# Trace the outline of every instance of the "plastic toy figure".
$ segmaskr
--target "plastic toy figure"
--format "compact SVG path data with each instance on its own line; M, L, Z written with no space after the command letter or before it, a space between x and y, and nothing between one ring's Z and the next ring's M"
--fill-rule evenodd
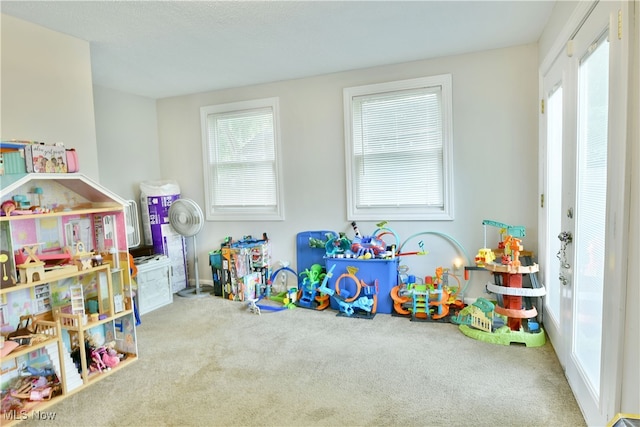
M323 267L319 264L313 264L310 269L305 269L300 275L301 277L305 276L300 284L299 289L301 294L296 305L308 308L316 308L315 303L320 283L324 278L326 274L323 271Z
M10 216L13 211L15 211L17 206L15 202L11 200L7 200L2 203L1 208L5 215L6 216Z
M338 238L329 238L325 246L325 249L327 256L335 256L341 254L343 254L351 249L351 242L342 232Z
M363 291L364 296L358 297L359 292L351 299L341 295L335 290L331 289L327 286L329 278L332 277L335 265L333 265L330 271L326 273L321 286L317 289L322 293L328 295L336 301L339 307L340 312L347 316L352 316L357 313L355 309L361 310L370 315L375 315L377 297L376 299L375 292L377 288L377 282L375 286L368 286L354 277L352 277L358 285L359 290L365 289L370 291Z
M503 242L503 248L505 251L502 260L502 265L511 265L515 268L518 268L521 264L519 259L520 253L523 249L522 240L514 237L510 235L507 235Z
M485 265L490 263L494 261L495 259L495 255L493 251L491 249L487 248L480 248L475 258L475 260L476 266L480 267L484 267Z
M382 254L386 252L386 244L382 240L377 238L373 236L365 236L361 237L355 237L351 245L351 250L358 258L363 257L367 254L369 254L369 257L377 257Z

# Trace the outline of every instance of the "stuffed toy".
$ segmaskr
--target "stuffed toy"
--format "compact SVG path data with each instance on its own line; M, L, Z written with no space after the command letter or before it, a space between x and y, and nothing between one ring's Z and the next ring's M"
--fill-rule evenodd
M102 359L104 363L108 368L112 368L118 365L120 361L120 357L114 347L116 343L111 342L105 347L105 351L102 355Z

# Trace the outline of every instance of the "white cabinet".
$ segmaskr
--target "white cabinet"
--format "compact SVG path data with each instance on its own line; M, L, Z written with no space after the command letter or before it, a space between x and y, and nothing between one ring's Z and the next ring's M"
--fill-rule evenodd
M172 264L169 257L162 255L155 255L157 256L145 257L136 259L137 274L135 278L137 285L137 297L139 314L143 315L156 309L169 304L173 302L172 279L171 269Z

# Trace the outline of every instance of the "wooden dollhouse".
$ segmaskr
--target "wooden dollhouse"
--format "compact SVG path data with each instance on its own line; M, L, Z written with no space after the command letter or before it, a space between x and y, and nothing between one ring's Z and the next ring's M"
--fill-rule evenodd
M2 212L0 219L0 244L5 255L1 258L3 277L0 293L0 330L5 340L1 359L3 396L12 396L15 404L19 414L30 414L63 399L71 393L88 386L137 360L138 355L131 278L126 264L103 262L102 254L127 253L125 209L127 202L84 175L83 174L26 174L1 176L0 201L14 200L15 196L26 195L38 188L40 210ZM26 370L50 370L54 393L44 400L34 399L19 392ZM21 317L29 315L34 319L30 343L25 341L15 348L4 349L11 341L7 336L16 329ZM110 355L119 354L119 362L112 369L105 370L99 356L102 347L111 349ZM4 417L3 424L19 420Z

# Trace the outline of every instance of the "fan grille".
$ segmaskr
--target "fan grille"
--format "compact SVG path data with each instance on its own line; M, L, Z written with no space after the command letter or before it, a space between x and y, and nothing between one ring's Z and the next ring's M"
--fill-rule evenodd
M194 236L202 229L203 223L203 213L199 206L193 201L189 199L176 199L172 204L169 210L169 222L176 232L186 237Z

